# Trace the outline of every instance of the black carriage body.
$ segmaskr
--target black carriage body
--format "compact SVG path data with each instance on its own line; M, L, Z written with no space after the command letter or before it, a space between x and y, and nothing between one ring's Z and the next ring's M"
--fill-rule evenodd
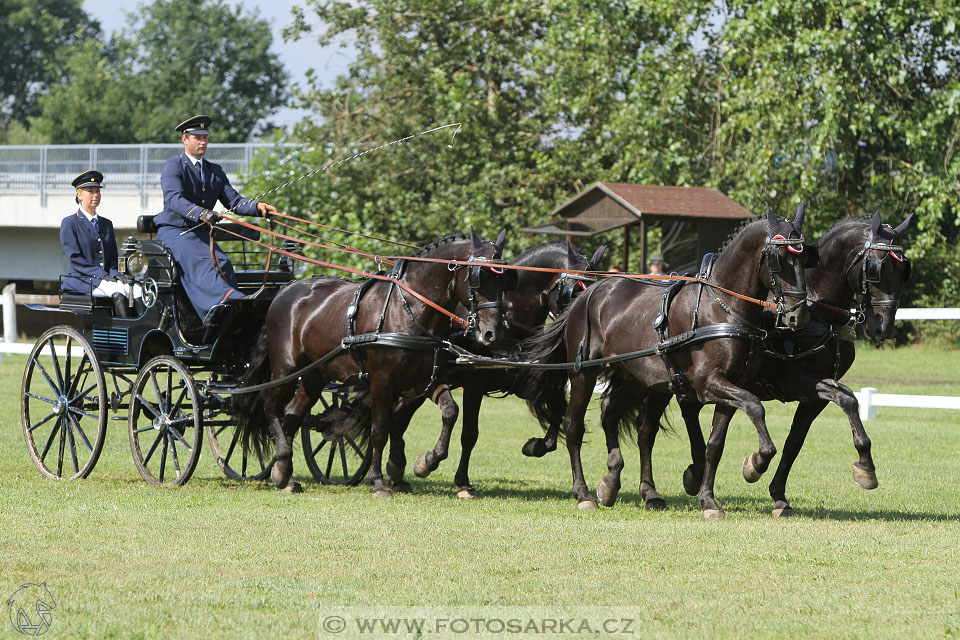
M152 484L181 485L188 481L200 456L202 430L206 430L217 464L228 476L239 479L259 478L269 473L271 454L259 451L250 455L238 442L228 396L217 391L238 385L266 318L268 308L280 288L295 279L294 262L271 251L250 251L237 235L257 241L260 232L233 224L220 224L213 236L232 260L240 291L248 297L217 306L206 323L198 317L179 281L178 265L160 240L127 238L121 249L120 270L144 290L144 303L134 317L118 317L111 299L84 294L62 293L60 308L33 307L71 318L46 332L32 350L24 376L21 415L28 449L41 474L51 478L84 478L93 470L101 449L108 420L127 422L134 460L143 478ZM151 216L141 216L137 229L142 233L155 233ZM300 252L300 244L288 242L283 247L288 252ZM40 357L52 357L53 363L43 364ZM54 345L68 347L60 356ZM83 357L69 354L79 347Z
M276 261L265 269L264 252L233 251L227 252L236 263L235 271L240 289L245 295L258 292L256 298L234 301L224 306L217 321L205 326L195 312L179 282L178 267L162 242L151 239L125 243L122 252L123 262L136 252L146 259L147 270L137 283L156 283L156 300L141 317L121 318L114 315L110 300L79 294L62 294L60 310L77 314L81 325L81 332L90 342L101 364L107 369L115 368L135 370L157 355L172 355L191 368L228 371L242 369L262 327L271 301L281 287L295 278L287 263Z

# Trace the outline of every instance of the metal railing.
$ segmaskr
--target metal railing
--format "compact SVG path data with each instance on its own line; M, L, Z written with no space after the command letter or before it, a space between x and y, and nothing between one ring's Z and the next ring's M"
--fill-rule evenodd
M140 194L142 207L147 205L147 193L160 191L160 174L163 162L183 149L182 143L169 144L133 144L0 146L0 194L38 194L41 206L46 206L47 193L72 193L71 181L84 170L95 169L105 174L105 184L111 191ZM278 145L270 143L218 143L211 146L207 157L222 166L230 178L248 172L256 154L292 145Z

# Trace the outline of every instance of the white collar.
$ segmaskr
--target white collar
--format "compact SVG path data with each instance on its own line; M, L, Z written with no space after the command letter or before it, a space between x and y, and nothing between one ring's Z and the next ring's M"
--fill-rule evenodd
M201 158L197 158L188 153L189 152L184 151L184 155L188 158L190 159L191 163L195 165L198 162L202 162L202 156Z
M82 214L86 217L89 222L91 222L97 219L97 215L95 212L92 214L84 210L81 205L77 211Z

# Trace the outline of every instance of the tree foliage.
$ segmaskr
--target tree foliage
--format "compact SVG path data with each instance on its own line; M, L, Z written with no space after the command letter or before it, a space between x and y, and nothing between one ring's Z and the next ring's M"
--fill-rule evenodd
M716 187L753 211L791 211L801 199L808 203L808 236L816 238L840 216L880 212L894 225L912 211L917 214L908 242L914 263L913 301L920 304L959 304L960 191L957 184L960 92L960 7L944 0L826 2L822 0L626 0L590 3L508 0L364 0L357 2L313 0L296 16L288 35L314 38L322 44L346 40L358 51L353 65L332 90L312 87L298 98L318 116L303 121L291 137L311 144L308 150L266 163L259 179L264 189L380 142L455 120L464 124L457 136L424 137L341 165L272 196L281 206L353 229L368 230L418 241L472 223L490 234L502 225L513 229L546 221L551 209L594 180ZM511 241L530 241L514 233Z
M175 136L171 128L182 119L200 112L214 115L218 141L244 141L271 129L264 119L285 103L287 76L276 54L269 51L272 37L268 22L222 0L155 0L129 15L127 27L107 44L93 41L79 43L64 52L62 62L67 74L40 99L42 114L35 125L58 143L118 143L170 141Z
M0 0L0 57L4 62L0 77L0 129L6 129L11 122L25 122L27 118L37 114L37 99L40 91L48 84L58 78L61 71L57 54L66 47L99 36L100 28L97 22L89 18L82 8L82 0Z

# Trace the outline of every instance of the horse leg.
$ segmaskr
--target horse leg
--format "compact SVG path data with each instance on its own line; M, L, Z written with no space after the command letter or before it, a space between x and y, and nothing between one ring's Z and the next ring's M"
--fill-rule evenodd
M415 400L402 400L395 409L394 419L390 434L390 452L386 467L387 480L393 490L402 493L410 493L412 489L411 485L404 480L404 476L406 463L404 435L414 414L422 404L422 399Z
M544 437L540 438L536 437L531 438L523 445L522 452L526 457L542 457L548 453L556 450L559 433L561 426L562 420L551 424Z
M463 415L461 437L461 443L462 451L459 465L455 477L455 482L458 489L457 497L463 499L471 499L477 497L476 489L472 485L469 479L469 468L470 458L478 438L478 420L483 394L469 386L464 386L463 393Z
M714 487L716 471L723 452L726 434L729 423L735 412L734 408L726 405L718 404L715 408L713 423L710 435L706 444L704 469L702 482L697 496L702 507L704 516L708 519L718 519L723 518L725 514L715 500Z
M700 427L699 418L703 405L681 401L679 404L687 431L692 461L683 474L683 486L686 493L691 496L696 496L701 485L704 471L706 444Z
M414 464L414 472L417 477L424 478L437 469L441 461L447 458L451 436L459 414L459 407L453 399L448 385L442 383L434 392L431 399L441 408L442 428L440 436L433 450L420 454Z
M639 487L639 493L645 501L645 505L648 510L659 510L666 509L666 502L656 490L652 470L652 451L659 428L659 422L671 399L671 395L661 394L651 394L645 399L642 410L639 416L637 434L641 465L641 481Z
M522 451L525 456L532 457L542 457L548 453L556 450L558 438L564 416L564 408L566 404L565 391L562 387L555 390L555 396L548 404L550 408L549 426L543 438L530 438L523 446Z
M392 498L392 490L385 484L382 472L382 463L383 453L392 424L392 412L394 405L393 399L387 396L379 384L375 386L371 379L370 393L371 429L371 461L368 478L374 489L374 497L381 498Z
M774 517L787 517L792 516L794 512L786 498L785 493L786 482L792 466L799 454L813 420L820 414L827 404L825 401L813 402L801 402L797 408L791 428L786 440L778 467L769 487L769 492L775 503L772 513Z
M742 464L742 473L745 480L751 483L757 482L768 467L777 450L771 439L765 423L765 409L757 397L750 392L733 384L718 370L708 375L704 383L704 394L709 401L730 405L744 412L753 423L758 433L759 445L757 451L748 455Z
M570 458L573 481L572 493L577 501L578 510L597 509L597 504L590 493L584 478L580 453L584 432L584 416L593 393L596 381L596 373L582 372L570 378L570 400L564 422L567 449Z
M607 507L612 507L616 502L621 485L620 475L624 465L619 442L619 428L618 421L610 415L609 409L612 399L608 396L601 401L601 421L608 451L608 458L607 462L608 472L599 482L597 488L597 498L600 504Z
M838 405L846 414L851 425L854 445L859 455L859 459L853 466L853 474L855 482L861 487L869 490L877 488L878 484L875 465L872 458L871 443L859 415L859 403L853 391L844 385L833 380L823 380L818 385L821 399L826 395L828 400Z
M299 384L291 400L286 404L282 422L277 416L276 412L272 411L268 413L275 436L276 442L276 456L274 465L271 471L271 477L276 487L288 493L298 493L303 491L301 485L292 478L293 467L292 462L292 444L294 435L298 432L303 420L304 414L312 407L316 400L307 391L304 384Z

